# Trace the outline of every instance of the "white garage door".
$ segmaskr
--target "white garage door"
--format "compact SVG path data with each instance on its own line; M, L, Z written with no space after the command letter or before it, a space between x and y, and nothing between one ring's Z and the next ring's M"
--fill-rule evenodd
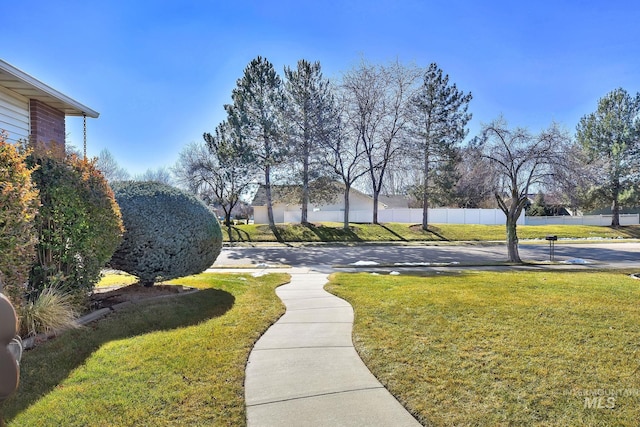
M29 106L28 99L20 95L14 93L4 88L0 87L0 129L5 130L8 134L8 140L11 142L16 142L19 140L27 140L30 132L29 125Z

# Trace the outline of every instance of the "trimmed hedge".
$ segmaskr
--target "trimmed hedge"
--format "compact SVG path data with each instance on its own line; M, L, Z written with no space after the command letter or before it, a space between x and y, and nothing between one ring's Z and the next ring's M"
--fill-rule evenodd
M35 220L38 239L36 247L36 259L30 275L30 299L34 300L44 288L53 286L63 291L87 293L91 291L101 276L101 271L120 243L123 231L120 213L112 191L104 177L96 168L93 162L82 159L74 154L67 155L36 151L27 158L28 164L35 168L32 178L40 193L40 208Z
M24 286L27 281L35 256L35 245L37 238L34 223L39 204L38 191L31 180L32 169L28 168L25 162L28 153L22 153L19 146L6 142L6 136L5 132L0 132L0 285L4 286L4 292L10 295L15 305L24 292Z
M218 256L222 246L222 236L220 226L213 212L199 199L179 189L157 182L143 182L127 181L113 184L116 200L120 207L125 228L124 240L114 254L109 264L113 268L121 270L138 277L142 284L149 286L156 282L199 273L210 267Z

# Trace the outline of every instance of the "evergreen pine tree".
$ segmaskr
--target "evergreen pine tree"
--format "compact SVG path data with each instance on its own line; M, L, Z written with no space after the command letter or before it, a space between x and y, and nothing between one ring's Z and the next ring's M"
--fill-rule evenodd
M283 119L285 103L281 80L271 63L265 58L259 56L248 64L244 71L244 76L237 81L237 86L232 92L232 104L225 105L229 123L240 138L244 139L249 145L264 176L263 184L266 192L269 226L276 237L281 240L274 221L271 185L272 175L272 168L282 163L287 153L287 147Z
M615 227L620 225L619 218L620 210L625 198L632 199L636 194L640 178L638 171L638 165L640 161L640 93L632 96L620 87L599 100L597 111L583 117L577 128L576 138L588 155L590 163L597 172L595 173L596 181L591 189L592 197L600 201L607 201L611 203L612 219L611 225Z
M471 114L467 112L469 103L472 98L471 92L467 94L457 89L456 84L449 84L449 75L443 75L443 71L438 67L436 63L432 63L425 73L423 83L419 91L412 99L415 111L413 118L413 137L410 145L417 159L421 160L422 182L419 191L423 209L422 228L428 230L428 211L430 196L430 179L433 175L431 170L451 161L451 154L456 152L454 148L463 140L467 133L466 125L471 118Z

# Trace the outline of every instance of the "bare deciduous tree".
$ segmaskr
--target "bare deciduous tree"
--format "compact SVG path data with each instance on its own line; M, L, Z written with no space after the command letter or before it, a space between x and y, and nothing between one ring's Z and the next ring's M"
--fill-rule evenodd
M416 89L415 83L419 75L417 68L404 66L397 62L384 66L372 65L363 60L360 65L344 75L342 85L346 99L345 120L353 135L359 139L359 143L365 151L373 199L373 222L378 224L378 198L384 186L387 171L389 167L402 151L410 116L409 103Z
M495 186L491 175L486 172L490 170L489 160L482 157L480 149L472 142L460 150L460 161L456 166L459 179L455 187L455 202L458 207L463 208L491 208L495 207L495 203L494 190Z
M96 164L96 168L101 171L107 181L111 183L117 181L125 181L130 179L130 175L124 168L120 167L114 157L108 149L103 149L98 156Z
M503 118L483 127L480 145L483 157L489 160L492 167L491 173L495 180L494 194L499 207L506 215L506 226L508 257L509 262L521 262L518 249L517 222L528 200L528 194L533 190L537 191L544 188L552 187L554 178L565 165L565 149L570 138L554 124L537 135L533 135L523 128L510 129Z
M185 147L180 154L174 170L179 182L197 194L207 202L221 207L225 217L224 222L227 227L230 240L232 240L231 223L231 216L234 209L253 184L258 171L249 146L235 133L233 128L225 121L218 125L213 134L207 133L203 135L205 144L193 143Z
M348 229L349 225L349 196L351 188L356 181L368 172L365 164L366 160L366 152L361 138L349 133L350 129L339 120L333 136L324 147L324 161L340 180L344 187L344 210L343 225L344 229ZM343 93L338 102L339 106L344 107L345 103Z
M165 167L159 167L156 169L147 169L144 173L133 176L135 181L139 181L156 182L165 184L169 185L173 185L173 178L170 169Z

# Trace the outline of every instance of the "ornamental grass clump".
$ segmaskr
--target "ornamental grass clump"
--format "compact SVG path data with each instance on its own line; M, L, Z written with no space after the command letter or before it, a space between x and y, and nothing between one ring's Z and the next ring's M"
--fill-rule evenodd
M151 286L156 282L196 274L202 272L211 266L219 254L222 246L222 236L220 226L213 212L199 199L179 189L157 182L142 182L128 181L113 184L116 200L120 207L125 230L122 243L114 254L109 264L113 268L124 271L138 277L141 284Z
M76 321L78 313L74 299L72 294L66 293L53 287L45 287L34 300L21 305L18 309L18 313L20 320L20 336L34 336L40 333L44 333L57 332L77 327Z

